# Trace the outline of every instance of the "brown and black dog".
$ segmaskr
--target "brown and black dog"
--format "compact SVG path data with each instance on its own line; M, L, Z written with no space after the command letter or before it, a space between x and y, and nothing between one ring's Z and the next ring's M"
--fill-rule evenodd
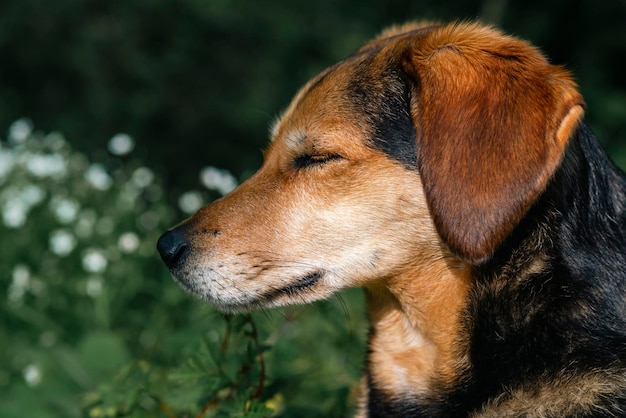
M359 416L500 417L626 416L626 178L610 161L582 120L584 102L568 72L551 64L533 47L487 26L464 24L411 24L389 29L348 58L326 70L305 85L272 129L272 141L260 170L238 188L163 235L157 245L163 259L183 287L222 310L232 312L314 301L353 285L365 288L371 329Z

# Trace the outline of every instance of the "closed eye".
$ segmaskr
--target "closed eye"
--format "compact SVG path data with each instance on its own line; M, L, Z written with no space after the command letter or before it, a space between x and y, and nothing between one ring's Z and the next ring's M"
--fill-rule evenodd
M338 160L344 158L338 154L317 154L313 155L305 154L301 155L294 160L294 166L296 169L300 169L313 166L320 165L333 161Z

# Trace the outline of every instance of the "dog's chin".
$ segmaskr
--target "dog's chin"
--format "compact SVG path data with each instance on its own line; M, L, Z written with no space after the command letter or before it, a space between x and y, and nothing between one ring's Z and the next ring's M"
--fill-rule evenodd
M172 272L176 282L187 292L207 303L221 312L231 314L245 313L253 311L289 305L305 304L325 297L335 292L322 283L325 275L324 271L315 271L302 276L281 287L272 288L264 292L246 292L234 286L230 288L222 287L218 292L215 283L208 283L205 278L190 277L180 272Z

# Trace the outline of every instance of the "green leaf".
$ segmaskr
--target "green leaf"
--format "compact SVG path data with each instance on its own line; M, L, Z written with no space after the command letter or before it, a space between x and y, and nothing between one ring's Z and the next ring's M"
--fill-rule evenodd
M130 356L123 340L113 333L105 332L96 332L88 334L79 345L78 354L80 362L86 371L93 377L110 376L120 367L129 361Z

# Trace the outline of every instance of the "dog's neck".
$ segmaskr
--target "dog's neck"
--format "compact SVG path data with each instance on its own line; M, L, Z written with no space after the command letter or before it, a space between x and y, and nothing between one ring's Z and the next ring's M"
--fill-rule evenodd
M622 297L626 257L623 253L626 219L626 177L613 165L584 125L572 140L547 190L484 265L470 267L442 250L439 260L431 254L431 263L418 263L422 267L376 283L366 289L369 313L372 324L366 391L370 416L461 416L487 407L485 416L502 416L512 411L525 411L529 399L534 398L552 416L581 415L606 399L623 395L623 384L613 384L605 370L599 369L602 375L584 374L571 365L622 364L623 350L606 350L607 337L618 346L624 342L624 322L619 315L611 314L611 327L581 326L606 321L601 315L624 311ZM574 391L556 390L555 381L567 388L589 388ZM530 392L520 381L520 375L532 383ZM605 300L597 296L611 292L616 296ZM563 378L565 371L572 373L571 380ZM621 368L617 376L624 377Z
M394 397L411 394L422 394L427 396L431 387L455 380L467 363L467 350L462 348L464 338L461 334L462 313L467 304L471 272L469 266L456 258L442 254L441 258L434 261L426 268L422 267L376 283L366 288L367 305L371 323L368 386Z

